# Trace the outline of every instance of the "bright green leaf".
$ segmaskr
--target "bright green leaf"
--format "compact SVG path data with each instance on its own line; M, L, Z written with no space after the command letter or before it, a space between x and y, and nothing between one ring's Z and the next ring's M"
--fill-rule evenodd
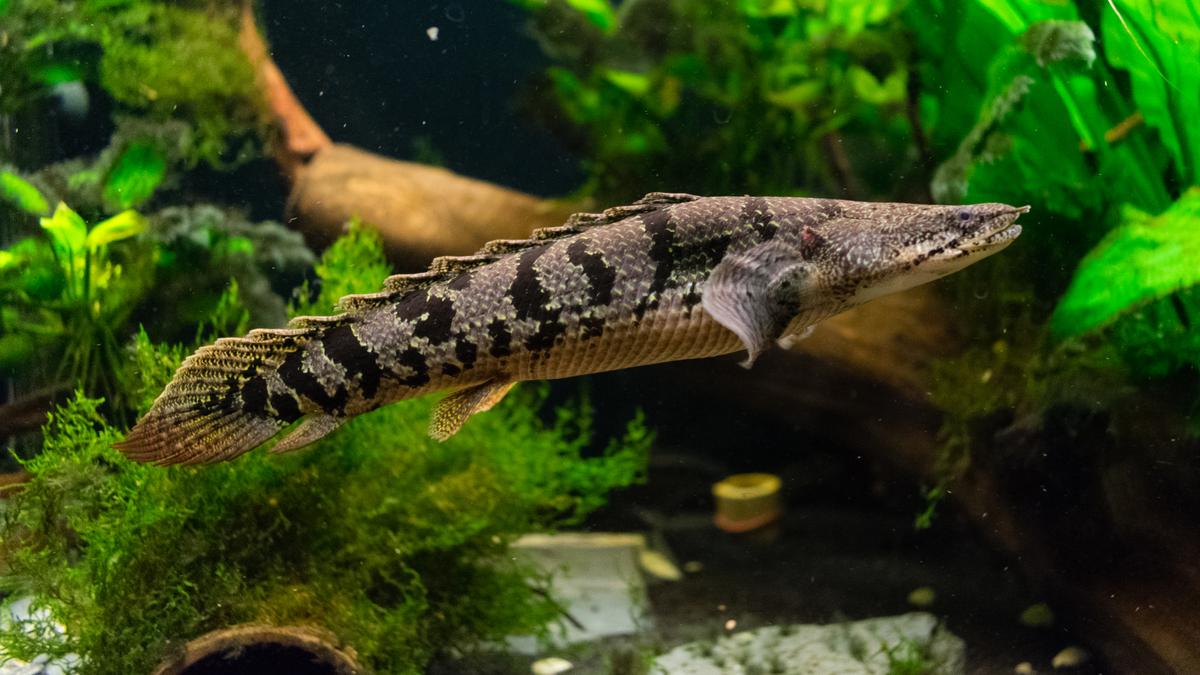
M1133 96L1148 125L1158 130L1163 143L1171 152L1180 175L1188 185L1200 181L1200 128L1196 125L1200 117L1200 41L1200 8L1194 0L1181 0L1177 2L1154 2L1150 0L1114 0L1119 13L1104 4L1102 31L1106 56L1113 66L1129 71L1133 89Z
M64 203L60 202L56 208L52 216L41 218L40 223L50 236L53 247L60 256L70 259L80 256L84 253L87 236L87 229L86 224L80 216Z
M126 210L97 224L87 235L86 244L88 248L94 249L137 235L146 229L146 220L137 212L130 210Z
M153 143L142 141L135 141L125 148L108 173L103 190L104 200L118 208L126 209L138 206L151 196L164 178L166 170L166 158L159 148Z
M16 174L6 171L0 171L0 197L10 202L22 210L33 215L44 215L49 212L49 203L36 187Z
M616 14L611 4L606 0L566 0L568 5L580 12L594 25L606 32L612 31L616 26Z
M1126 209L1123 223L1107 235L1082 261L1068 290L1060 302L1051 320L1051 331L1062 337L1076 336L1103 327L1122 315L1147 303L1200 283L1200 188L1192 188L1164 213L1155 217L1133 209Z
M35 69L33 74L34 79L47 86L52 86L68 82L80 81L83 77L82 71L77 63L63 61L49 63Z
M1073 3L1067 2L1051 2L1032 0L978 0L980 4L993 14L1014 34L1022 33L1034 23L1050 20L1076 20L1078 16Z
M757 18L786 17L796 15L799 9L797 0L738 0L738 9L745 16Z
M636 97L642 97L650 90L651 84L649 77L640 73L609 68L603 70L603 77L611 84Z

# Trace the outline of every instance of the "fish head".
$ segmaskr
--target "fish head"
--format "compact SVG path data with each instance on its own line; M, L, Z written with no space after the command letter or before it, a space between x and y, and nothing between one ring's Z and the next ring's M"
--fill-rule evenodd
M801 249L812 266L814 282L826 288L820 295L828 305L820 314L830 315L886 294L897 292L943 277L1004 249L1022 233L1016 218L1030 210L1028 206L1017 207L996 203L951 206L883 203L841 202L838 216L799 233Z

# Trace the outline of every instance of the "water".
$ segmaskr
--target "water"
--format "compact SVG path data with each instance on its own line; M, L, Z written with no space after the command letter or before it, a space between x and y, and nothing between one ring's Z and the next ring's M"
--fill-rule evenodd
M1192 672L1200 666L1195 582L1198 442L1196 51L1193 1L819 3L705 0L318 3L0 1L1 672L828 673ZM732 198L667 197L488 251L486 259L440 261L660 192ZM196 348L296 318L351 312L295 334L255 333L257 342L222 344L184 365ZM939 210L785 198L903 204L1025 204Z

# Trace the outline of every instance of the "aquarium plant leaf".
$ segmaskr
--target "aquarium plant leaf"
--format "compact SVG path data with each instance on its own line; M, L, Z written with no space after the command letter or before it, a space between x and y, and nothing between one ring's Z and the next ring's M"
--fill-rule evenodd
M584 15L592 24L606 32L612 31L616 26L617 21L615 10L608 0L566 0L567 4Z
M138 235L146 229L148 223L140 214L132 210L126 210L99 223L88 232L86 239L86 246L90 249L102 247L117 241Z
M1060 337L1076 336L1104 327L1123 314L1147 303L1200 283L1200 188L1192 188L1165 212L1155 217L1132 208L1126 208L1122 224L1108 234L1081 262L1070 286L1053 314L1050 325L1053 333Z
M1200 182L1200 128L1195 121L1200 120L1200 48L1200 8L1194 0L1182 0L1178 2L1153 2L1149 0L1114 0L1114 7L1103 6L1102 29L1106 57L1112 66L1129 71L1135 101L1147 124L1158 131L1163 143L1170 151L1179 175L1187 185Z
M41 218L40 223L42 228L48 233L54 250L61 260L69 261L82 256L86 249L87 229L85 221L73 210L64 203L60 202L51 216Z
M161 183L166 173L166 156L154 143L146 141L134 141L125 148L110 169L106 177L103 189L103 197L106 202L120 209L128 209L138 206L150 198Z
M49 203L37 188L32 184L16 174L8 171L0 171L0 196L28 214L41 216L49 213Z

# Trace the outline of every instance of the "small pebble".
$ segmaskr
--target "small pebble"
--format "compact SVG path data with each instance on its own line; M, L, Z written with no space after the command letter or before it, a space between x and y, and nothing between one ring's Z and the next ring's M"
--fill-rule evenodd
M1074 668L1086 664L1090 659L1090 654L1082 648L1077 646L1068 646L1055 655L1052 660L1052 666L1056 669L1063 669Z
M432 26L426 29L426 33L428 37L431 41L437 41L439 37L439 28L436 26Z
M1055 619L1052 609L1045 603L1036 603L1028 607L1022 611L1019 617L1019 621L1022 625L1033 628L1047 628L1053 626Z
M914 589L907 596L908 603L919 608L927 608L933 605L936 600L936 592L930 587L925 586Z
M558 657L548 657L535 661L531 666L531 672L535 675L557 675L564 673L573 669L573 664L565 659Z
M1014 675L1035 675L1036 671L1031 662L1026 661L1019 663L1014 667Z

